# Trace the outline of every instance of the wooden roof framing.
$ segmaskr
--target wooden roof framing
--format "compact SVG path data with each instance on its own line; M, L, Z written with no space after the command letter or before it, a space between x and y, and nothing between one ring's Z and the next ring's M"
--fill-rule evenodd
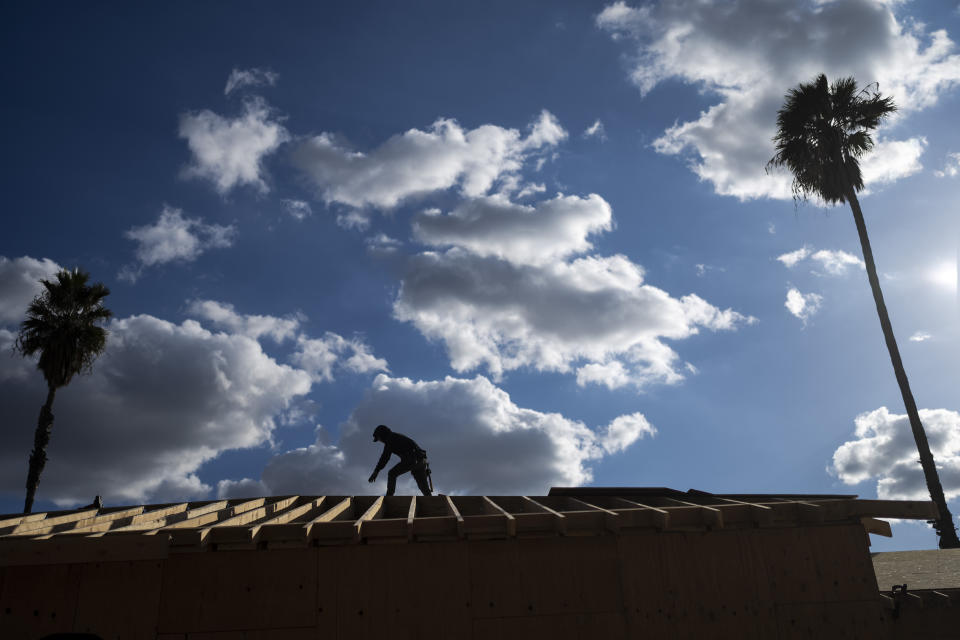
M631 488L603 489L553 489L548 496L284 496L125 507L0 516L0 564L27 545L33 554L40 553L42 545L67 545L69 541L100 540L105 546L122 539L142 547L150 537L152 550L163 546L170 552L317 545L568 535L595 535L662 530L707 530L742 527L765 527L862 522L869 532L889 535L889 526L876 518L930 519L936 516L933 504L925 501L856 500L852 496L732 494L719 495L696 491L684 492L669 489Z

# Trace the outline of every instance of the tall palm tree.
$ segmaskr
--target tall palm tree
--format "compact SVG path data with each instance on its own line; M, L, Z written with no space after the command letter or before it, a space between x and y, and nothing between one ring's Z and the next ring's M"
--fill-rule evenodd
M15 348L24 356L32 356L39 352L38 369L43 373L48 389L46 401L41 409L35 433L34 447L30 456L26 485L25 514L31 511L40 476L47 461L46 448L49 442L54 418L52 407L57 389L68 384L74 375L89 372L94 361L105 349L107 332L96 324L107 319L113 314L101 304L110 291L101 283L87 285L89 274L78 269L71 271L63 269L56 274L56 281L41 280L44 290L34 298L27 311L27 318L22 322Z
M940 548L959 548L960 544L926 437L901 359L881 290L862 211L856 193L864 187L858 159L874 146L870 133L888 115L896 110L893 99L865 89L858 91L854 78L842 78L829 85L825 75L821 74L812 82L800 84L788 92L777 117L776 154L768 163L767 168L785 166L794 174L793 189L795 198L803 199L812 194L831 204L848 202L851 207L861 245L867 273L886 344L906 409L930 495L938 510L938 517L933 523L938 532Z

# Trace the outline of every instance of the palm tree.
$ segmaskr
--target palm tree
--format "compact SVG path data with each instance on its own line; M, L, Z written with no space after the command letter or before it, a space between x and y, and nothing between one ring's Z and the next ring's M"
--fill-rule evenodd
M56 281L40 280L45 290L34 298L27 311L27 318L22 322L15 348L22 356L32 356L39 352L37 367L43 374L48 386L47 400L41 409L35 433L34 447L30 456L26 485L25 514L31 511L40 476L47 461L46 448L49 442L54 418L52 407L57 389L68 384L74 375L89 372L95 359L104 351L107 332L96 324L111 317L112 312L101 304L110 291L101 283L87 285L89 274L78 269L71 271L63 269L56 274Z
M870 132L888 115L896 110L893 99L865 89L858 92L854 78L842 78L829 85L825 75L821 74L812 82L800 84L788 92L777 117L776 153L766 168L786 166L793 174L793 191L796 199L804 199L811 194L831 204L848 202L851 207L860 241L867 273L886 344L906 409L930 495L938 510L938 517L933 523L938 535L940 548L959 548L960 544L943 492L936 468L901 359L881 290L863 215L856 193L864 187L858 159L874 146Z

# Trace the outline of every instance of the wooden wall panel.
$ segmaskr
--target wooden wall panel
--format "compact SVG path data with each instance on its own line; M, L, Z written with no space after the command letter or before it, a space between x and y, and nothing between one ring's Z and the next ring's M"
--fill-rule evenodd
M65 564L59 565L7 567L0 597L0 637L4 640L35 640L48 634L73 630L81 571L78 565Z
M537 639L562 640L580 640L580 633L578 615L566 614L568 615L546 615L479 619L474 622L473 631L473 640L532 640ZM593 636L598 639L603 636Z
M467 541L471 609L473 618L516 616L526 615L527 607L521 587L518 550L516 540Z
M190 633L183 636L176 636L176 640L315 640L317 636L317 631L315 627L306 628L279 628L258 630L207 632ZM162 636L156 640L166 640Z
M566 538L568 549L561 549L561 560L573 563L578 598L577 611L585 613L623 612L623 596L620 581L620 561L616 537L612 535Z
M196 554L179 554L164 561L161 588L161 597L157 624L159 634L173 634L199 630L200 612L206 586L204 578L197 570Z
M815 553L821 577L821 585L824 601L862 600L874 598L877 593L877 582L863 526L854 524L813 527L802 530L802 534L810 540Z
M622 611L617 612L584 614L579 616L579 640L627 640L628 636L626 619Z
M337 547L320 547L316 549L318 563L317 576L317 599L315 603L317 618L317 632L315 636L316 640L335 640L337 636L339 580L339 573L341 569L338 563L338 557L343 553L343 548Z
M675 627L675 604L664 589L663 576L668 571L664 551L663 536L653 532L646 534L620 536L617 540L620 562L620 574L628 635L632 638L670 638L669 632Z
M445 640L469 640L473 609L469 584L470 570L467 547L459 542L438 542L406 545L410 552L406 558L409 575L400 577L395 591L403 596L399 618L400 625L408 631L410 638L436 637L436 631L442 628Z
M822 602L824 598L822 587L822 576L808 532L809 528L792 528L763 529L757 530L757 543L763 559L766 564L772 598L777 602Z
M192 632L272 628L279 619L291 627L315 626L317 621L317 566L315 549L284 549L267 552L231 551L172 555L165 563L160 612L159 629L164 633L183 631Z
M747 607L747 613L750 623L748 627L753 631L753 637L763 639L776 637L776 613L771 584L770 570L764 556L764 549L760 542L764 531L757 529L745 529L737 531L738 551L737 558L742 578L739 588L744 591L746 601L750 603Z
M371 575L376 568L367 547L355 546L331 547L333 558L337 588L336 621L336 638L354 638L358 640L364 640L372 637L368 631L371 608L371 602L377 598L370 593ZM328 581L332 577L328 574L324 576Z
M581 605L580 600L581 587L578 583L573 556L581 554L581 550L574 545L567 545L567 540L559 538L518 539L519 568L523 602L526 616L547 616L559 614L567 614L578 611Z
M80 581L74 630L78 632L94 633L105 639L112 638L152 640L156 637L162 577L162 562L155 560L142 561L90 563L80 565Z
M814 603L777 604L778 630L776 638L782 640L807 640L827 638L836 638L846 640L875 640L889 637L889 631L885 628L884 620L879 601L857 603L853 602L835 603L818 602Z

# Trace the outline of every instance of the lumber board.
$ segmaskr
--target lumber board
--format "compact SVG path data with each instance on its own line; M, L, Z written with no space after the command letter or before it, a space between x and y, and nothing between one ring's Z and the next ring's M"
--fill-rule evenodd
M891 526L889 522L870 517L861 517L861 522L865 530L870 533L887 537L893 537Z
M34 520L23 521L12 530L8 535L14 536L27 535L37 535L48 532L50 528L56 525L87 519L94 517L98 514L98 509L87 509L50 517Z
M71 534L90 533L108 529L120 520L131 520L133 516L141 514L144 509L143 505L105 513L100 513L88 518L75 520L45 527L41 530L35 530L32 535Z

